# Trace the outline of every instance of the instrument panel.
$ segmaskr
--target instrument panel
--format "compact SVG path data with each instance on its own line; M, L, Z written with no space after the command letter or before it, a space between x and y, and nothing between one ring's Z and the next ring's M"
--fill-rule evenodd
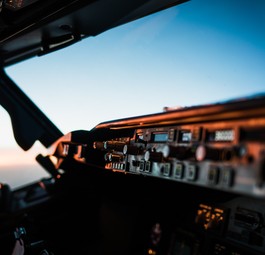
M252 121L238 120L237 121L206 123L199 123L187 125L181 125L162 127L158 127L135 129L133 137L128 137L116 138L104 141L94 141L93 148L104 152L105 169L117 171L122 171L133 174L140 174L160 178L168 179L172 181L179 182L242 193L265 195L264 182L263 176L265 159L264 155L265 149L265 141L253 138L258 135L258 130L265 130L265 123L258 124Z
M76 131L68 134L57 142L53 147L53 151L50 155L57 157L59 163L56 168L60 168L62 160L73 157L76 161L115 172L123 172L127 174L141 175L163 179L179 183L194 185L240 194L250 195L257 197L265 197L265 100L263 96L209 105L189 107L161 113L111 121L101 123L91 130L86 132L82 131Z

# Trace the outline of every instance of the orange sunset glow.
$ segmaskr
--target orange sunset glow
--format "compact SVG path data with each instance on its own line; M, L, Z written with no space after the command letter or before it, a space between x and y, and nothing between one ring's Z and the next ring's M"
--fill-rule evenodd
M35 160L35 156L36 156L33 151L26 152L19 148L10 148L6 149L0 149L1 154L0 163L0 172L2 168L2 167L6 167L15 166L20 165L18 166L25 165L34 165L36 161Z

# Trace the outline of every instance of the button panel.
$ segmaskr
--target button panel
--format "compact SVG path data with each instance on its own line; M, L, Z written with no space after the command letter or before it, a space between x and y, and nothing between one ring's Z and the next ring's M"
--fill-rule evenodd
M207 123L192 125L185 125L162 127L156 127L136 129L131 137L115 138L105 141L94 141L94 149L105 152L106 169L136 174L146 175L150 176L193 185L205 186L210 188L233 191L234 192L247 194L255 192L259 195L265 196L265 186L264 167L260 161L255 161L265 149L265 143L253 142L242 142L241 126L246 125L244 121L235 121L228 124L221 123ZM257 178L261 176L264 177L263 181Z

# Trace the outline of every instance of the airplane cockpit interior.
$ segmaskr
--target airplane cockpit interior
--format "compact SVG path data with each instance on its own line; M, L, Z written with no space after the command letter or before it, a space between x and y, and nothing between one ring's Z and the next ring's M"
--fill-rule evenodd
M1 114L0 137L0 254L7 255L212 255L265 255L265 63L265 1L152 0L0 0L0 103L8 117L12 138L2 147L6 136ZM18 153L11 154L8 145L12 139L24 156L37 144L43 148L31 154L34 162L46 174L31 181L23 181L30 168L19 169ZM18 185L13 185L8 177L13 171ZM36 61L44 61L38 74ZM23 87L19 74L28 84ZM87 87L80 85L87 78ZM81 60L76 59L77 50ZM106 52L113 54L108 59ZM74 129L64 128L64 124ZM67 61L66 54L72 57Z

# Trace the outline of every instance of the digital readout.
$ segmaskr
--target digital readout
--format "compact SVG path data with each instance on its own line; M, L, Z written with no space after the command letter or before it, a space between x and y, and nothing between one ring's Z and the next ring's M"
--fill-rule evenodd
M235 137L235 133L234 130L230 130L232 129L228 130L217 130L208 132L208 136L207 134L208 139L206 139L210 142L230 142L234 141Z
M152 141L157 142L166 142L168 139L168 133L153 133L152 136Z
M186 143L190 142L192 138L192 134L191 131L187 130L180 130L179 133L179 142Z

